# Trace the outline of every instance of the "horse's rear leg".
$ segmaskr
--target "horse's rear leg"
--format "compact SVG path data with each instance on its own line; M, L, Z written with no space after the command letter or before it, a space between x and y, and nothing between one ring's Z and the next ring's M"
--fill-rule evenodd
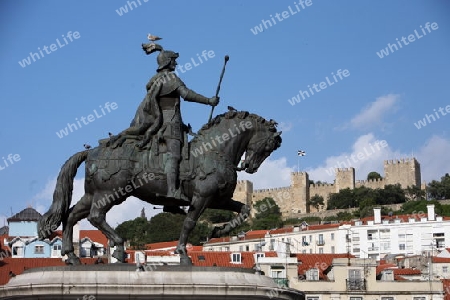
M197 195L194 195L186 217L184 221L183 226L175 253L180 254L181 261L179 262L183 265L190 265L193 263L187 255L186 245L190 234L195 227L196 223L200 216L207 207L211 200L211 197L205 198L207 197L201 197Z
M114 200L114 202L108 203L104 201L97 201L100 200L104 200L100 194L96 194L93 200L93 204L91 207L88 219L92 225L99 229L116 247L116 249L112 255L114 257L120 262L125 262L126 255L124 247L124 241L114 230L106 221L106 212L110 210L114 205L119 204L126 200L125 198Z
M76 204L70 211L66 223L65 227L63 229L63 233L62 248L61 255L67 255L66 264L77 265L81 264L79 258L75 255L74 251L73 240L73 227L76 223L82 219L86 218L89 214L91 203L92 196L86 193Z
M216 226L210 234L209 238L213 238L222 236L228 234L230 231L239 226L250 216L250 206L246 205L241 202L231 199L224 200L219 202L212 202L209 208L216 209L221 209L233 211L239 213L236 217L227 223L221 226Z

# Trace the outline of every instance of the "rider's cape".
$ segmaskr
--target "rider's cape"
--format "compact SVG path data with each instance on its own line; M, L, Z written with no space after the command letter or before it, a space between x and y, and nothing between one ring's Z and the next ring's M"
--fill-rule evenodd
M174 73L162 71L151 78L147 85L147 95L138 107L136 114L130 125L133 126L141 127L143 132L152 135L156 134L162 126L162 114L159 102L159 97L169 95L181 86L185 86L184 82Z

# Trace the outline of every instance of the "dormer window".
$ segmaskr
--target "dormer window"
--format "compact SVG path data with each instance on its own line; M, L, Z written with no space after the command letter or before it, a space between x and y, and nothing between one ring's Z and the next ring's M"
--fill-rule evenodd
M306 271L306 279L309 280L314 281L318 281L319 279L319 273L318 269L314 268L313 268Z
M233 263L240 264L241 262L241 253L232 253L231 256L231 263Z

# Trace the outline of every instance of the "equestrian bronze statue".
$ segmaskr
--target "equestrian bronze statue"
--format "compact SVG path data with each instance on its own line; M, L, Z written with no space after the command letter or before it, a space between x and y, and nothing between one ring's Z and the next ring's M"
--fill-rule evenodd
M234 218L242 220L250 215L250 207L232 198L237 182L237 171L256 172L264 160L281 145L281 132L277 132L276 122L245 111L231 110L215 117L202 127L189 143L187 136L191 129L182 122L180 107L180 97L186 100L216 106L219 101L218 95L208 98L200 95L187 88L174 72L178 53L164 50L161 46L151 43L142 46L147 54L159 51L157 73L147 85L147 94L139 107L130 127L119 134L100 141L98 146L75 154L66 161L58 176L51 207L42 217L38 225L39 238L43 239L48 238L51 233L50 228L56 228L63 223L63 245L61 253L68 256L67 264L80 264L79 258L75 255L72 240L74 224L87 217L91 224L103 232L116 248L112 255L120 262L125 262L124 241L106 221L106 213L115 205L119 205L131 195L154 205L164 205L164 211L176 213L184 213L179 206L189 206L175 252L180 254L182 265L191 263L186 251L188 237L200 216L206 208L230 210L239 214ZM73 181L79 166L85 161L85 194L74 206L70 207L73 187ZM227 234L235 223L231 221L224 226L213 230L211 237ZM240 164L241 158L245 153L244 161Z

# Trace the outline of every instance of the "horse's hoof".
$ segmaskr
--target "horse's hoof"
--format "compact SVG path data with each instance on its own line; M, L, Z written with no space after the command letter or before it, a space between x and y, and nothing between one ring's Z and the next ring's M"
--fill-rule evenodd
M193 264L191 258L189 256L185 256L183 255L181 256L180 257L180 265L187 266L192 266Z
M125 261L126 255L124 251L119 250L115 250L112 255L112 257L113 257L117 259L119 263L125 263Z
M81 260L77 257L71 257L65 260L66 265L81 265Z

